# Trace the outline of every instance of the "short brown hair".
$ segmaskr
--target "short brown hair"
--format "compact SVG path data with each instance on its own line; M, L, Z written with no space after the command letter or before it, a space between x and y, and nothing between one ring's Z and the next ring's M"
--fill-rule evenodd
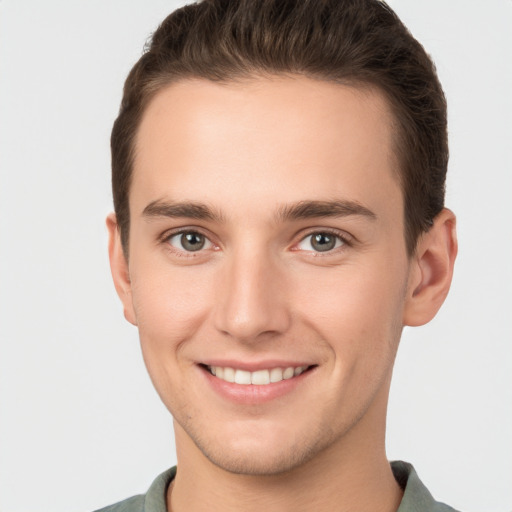
M218 82L227 82L262 74L291 74L356 86L374 86L386 95L395 118L395 151L399 167L399 177L404 197L405 239L409 255L414 252L418 236L429 229L435 216L443 209L445 181L448 159L446 101L433 64L423 47L414 38L396 15L384 2L377 0L205 0L181 8L170 14L157 29L142 56L132 69L126 80L119 114L114 124L111 138L112 160L112 180L114 205L124 250L127 255L130 216L128 198L133 167L135 138L145 107L157 92L169 84L185 78L201 78Z

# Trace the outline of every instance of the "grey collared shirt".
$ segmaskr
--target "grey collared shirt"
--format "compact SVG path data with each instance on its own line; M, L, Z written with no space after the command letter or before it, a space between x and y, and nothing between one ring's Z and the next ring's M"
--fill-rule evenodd
M456 512L452 507L436 501L420 480L412 465L401 461L394 461L391 465L395 478L404 491L403 497L397 512ZM95 512L167 512L166 505L166 492L169 485L176 473L176 467L173 467L160 475L156 478L146 494L135 496Z

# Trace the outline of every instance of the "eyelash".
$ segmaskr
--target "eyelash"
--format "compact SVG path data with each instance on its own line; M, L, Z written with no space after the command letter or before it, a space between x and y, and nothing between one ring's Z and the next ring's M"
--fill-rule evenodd
M166 248L176 256L180 257L189 258L198 256L204 252L203 248L196 251L188 251L184 249L180 249L176 248L171 245L170 240L175 237L182 236L187 234L194 235L199 235L204 238L207 243L211 244L211 245L215 251L217 247L211 240L210 237L205 234L196 228L183 228L177 231L165 232L160 238L161 243L165 244Z
M341 245L325 251L316 251L312 249L306 252L313 253L315 257L320 257L332 255L344 250L345 249L352 246L354 241L352 237L346 233L334 229L323 228L319 229L315 229L311 230L304 236L300 240L297 244L294 244L294 248L305 241L309 238L315 235L325 235L329 236L334 237L341 242ZM298 251L301 249L293 248L292 250Z
M297 246L309 238L315 235L325 235L334 237L341 242L341 245L325 251L306 250L305 252L309 252L314 253L315 257L328 256L353 245L353 238L346 233L331 229L320 229L312 230L301 238L299 242L295 243L291 250L296 251L300 251ZM205 251L203 248L196 251L188 251L184 249L177 249L170 244L170 240L175 237L190 234L201 235L216 251L219 247L211 241L210 237L195 228L185 229L181 228L179 231L167 232L160 237L160 242L166 245L167 249L177 256L189 258L198 256Z

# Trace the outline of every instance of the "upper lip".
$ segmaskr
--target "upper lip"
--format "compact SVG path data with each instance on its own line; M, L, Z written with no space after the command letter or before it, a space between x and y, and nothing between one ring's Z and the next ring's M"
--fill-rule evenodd
M259 361L247 361L220 359L210 359L199 363L202 365L212 367L228 367L252 372L266 369L295 367L306 367L313 366L313 363L299 360L270 359Z

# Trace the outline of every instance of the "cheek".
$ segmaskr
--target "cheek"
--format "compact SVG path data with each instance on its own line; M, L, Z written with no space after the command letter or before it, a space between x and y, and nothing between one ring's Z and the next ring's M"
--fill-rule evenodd
M358 353L363 349L368 355L372 353L381 355L397 345L400 334L405 285L405 274L403 267L388 265L367 265L361 264L329 269L322 275L315 271L309 280L307 276L301 284L298 293L303 296L301 314L328 342L335 351L343 347L344 355Z
M132 291L134 308L142 344L154 344L154 349L167 347L193 336L202 323L209 310L212 303L212 288L208 284L208 280L202 271L198 268L188 267L176 269L164 264L159 265L154 263L151 265L137 266L138 271L132 272Z
M211 292L203 276L195 269L193 273L182 269L173 269L166 265L153 264L132 266L138 270L131 273L133 302L138 328L143 358L150 377L156 390L169 410L176 414L183 405L177 397L190 395L186 388L186 384L180 376L183 364L189 364L186 359L178 357L182 346L186 346L186 342L196 336L211 308Z

